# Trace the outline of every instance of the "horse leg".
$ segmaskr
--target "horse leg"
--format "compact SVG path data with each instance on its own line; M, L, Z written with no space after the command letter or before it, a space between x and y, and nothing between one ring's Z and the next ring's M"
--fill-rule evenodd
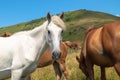
M116 63L114 66L115 69L118 75L120 76L120 63Z
M12 73L12 75L11 80L31 80L30 75L26 76L22 76L23 70L23 68L19 69L15 69L11 71Z
M57 80L61 80L62 74L62 72L61 72L59 63L55 62L54 61L53 65L57 79Z
M20 80L31 80L31 76L29 74L28 76L22 77L22 79Z
M22 69L16 69L12 70L12 75L11 80L21 80L22 75L23 71Z
M23 76L25 77L20 78L20 80L31 80L31 76L29 75L27 76ZM13 80L13 79L12 78L12 80Z
M94 74L93 65L90 60L90 59L87 58L86 61L87 69L88 75L86 79L87 80L94 80Z
M29 74L26 78L26 80L31 80L31 76Z
M94 73L93 66L90 66L88 69L89 78L88 76L86 79L87 80L94 80Z
M29 76L25 76L20 79L21 80L32 80L28 78L30 77Z
M61 71L62 72L64 76L64 80L67 80L68 78L68 73L66 69L66 66L65 61L61 61L60 63L60 67Z
M105 69L105 67L100 66L101 70L101 80L106 80Z

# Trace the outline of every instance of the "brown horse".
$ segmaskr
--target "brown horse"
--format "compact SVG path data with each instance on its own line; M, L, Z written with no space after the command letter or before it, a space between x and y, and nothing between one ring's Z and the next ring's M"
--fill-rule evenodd
M120 76L120 21L115 21L117 22L114 22L107 24L102 27L98 28L90 28L87 32L85 36L84 41L81 52L80 57L79 59L78 55L76 58L79 63L79 66L82 71L86 76L87 77L86 79L90 80L94 80L94 72L93 67L95 63L96 65L100 66L101 70L101 80L106 80L105 71L105 67L110 67L114 66L115 69L118 75Z
M82 49L81 48L79 45L79 43L74 41L75 42L66 41L66 43L65 41L66 45L73 49L78 50Z
M68 78L68 73L66 69L66 63L65 65L67 55L67 51L68 47L72 46L71 45L75 45L71 43L73 42L69 42L72 44L70 45L69 46L65 44L67 43L65 42L61 42L61 57L59 61L55 62L52 60L51 49L49 48L46 50L40 58L39 61L37 68L41 68L47 66L51 64L53 64L54 69L56 74L57 80L61 80L63 74L64 78L64 80L67 80ZM74 49L78 49L79 46L79 44L77 48L76 46ZM32 80L30 78L30 75L28 80Z
M6 32L2 34L1 33L0 37L7 37L11 36L11 33L8 33Z

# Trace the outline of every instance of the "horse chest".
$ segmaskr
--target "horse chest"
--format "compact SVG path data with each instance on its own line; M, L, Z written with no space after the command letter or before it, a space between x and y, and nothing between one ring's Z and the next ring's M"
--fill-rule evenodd
M0 72L4 69L5 70L9 68L10 68L10 67L12 64L12 58L13 58L10 50L9 49L8 47L7 49L5 48L3 47L5 46L1 47L0 48L1 49L0 53L3 53L1 54L0 55ZM8 51L10 52L7 52Z

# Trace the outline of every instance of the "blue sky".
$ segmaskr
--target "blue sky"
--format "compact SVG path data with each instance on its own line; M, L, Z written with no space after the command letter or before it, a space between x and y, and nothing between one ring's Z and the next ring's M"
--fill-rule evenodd
M26 22L29 21L43 17L45 17L48 11L49 12L53 15L54 14L55 14L63 12L72 11L76 10L85 9L90 10L103 12L108 13L115 15L120 15L120 0L1 0L0 3L0 27L1 27L17 24L22 22Z

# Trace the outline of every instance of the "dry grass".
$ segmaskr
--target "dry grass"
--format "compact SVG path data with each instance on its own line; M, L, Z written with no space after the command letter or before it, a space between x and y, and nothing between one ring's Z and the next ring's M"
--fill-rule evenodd
M67 69L69 73L69 79L67 80L85 80L85 76L81 71L78 66L78 64L75 58L77 54L78 56L79 54L78 50L77 52L74 52L70 50L69 52L70 54L69 53L66 60L67 62ZM56 79L52 65L42 68L38 69L33 73L32 74L32 80L56 80ZM107 80L120 80L120 78L116 73L113 67L111 68L107 68L106 71ZM100 80L100 68L97 66L94 67L95 71L95 80Z
M69 79L67 80L85 80L86 77L85 76L81 71L78 66L78 64L75 58L77 54L78 55L79 55L79 51L75 51L69 50L69 53L66 60L67 68L67 69L69 73ZM36 71L32 73L32 80L56 80L55 74L54 73L53 66L52 65L42 68L37 69ZM115 71L113 67L109 68L106 69L106 74L107 80L120 80L120 78ZM95 69L94 73L95 71L95 80L100 80L100 70L99 66L95 66L94 69Z

